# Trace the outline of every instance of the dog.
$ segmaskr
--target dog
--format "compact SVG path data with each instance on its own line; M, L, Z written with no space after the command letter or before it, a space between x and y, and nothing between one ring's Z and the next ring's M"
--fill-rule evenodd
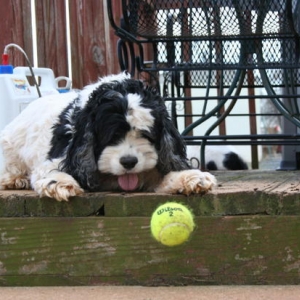
M246 162L236 150L233 146L227 145L207 145L205 148L205 169L210 171L223 170L247 170L248 166ZM201 169L200 160L200 146L196 145L187 145L187 156L189 160L192 167L196 169Z
M34 189L41 197L46 196L61 201L85 192L99 192L103 191L120 192L150 192L174 194L178 193L188 195L194 193L206 193L216 185L216 179L212 174L191 168L186 156L186 148L183 140L171 121L162 98L155 90L146 86L139 80L131 79L129 74L123 73L100 78L98 82L89 85L79 92L72 91L68 93L57 95L49 95L38 99L29 104L2 132L0 141L5 161L4 173L0 178L0 189Z

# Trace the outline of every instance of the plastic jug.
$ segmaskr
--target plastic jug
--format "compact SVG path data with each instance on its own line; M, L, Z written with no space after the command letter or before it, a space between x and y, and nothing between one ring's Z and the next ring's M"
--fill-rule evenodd
M0 132L10 122L31 102L39 98L39 96L35 86L31 86L27 77L32 77L28 67L18 67L14 68L11 66L0 66ZM38 82L41 94L44 96L51 94L59 94L56 88L56 84L53 71L47 68L33 68L34 73ZM0 146L0 173L3 167L3 161L2 150Z
M40 91L43 97L44 96L51 94L58 94L57 87L54 74L52 70L53 69L45 68L32 68L39 86ZM13 72L14 74L18 74L23 75L29 78L31 77L30 69L27 67L16 67ZM32 85L32 89L35 89L34 85L33 87Z

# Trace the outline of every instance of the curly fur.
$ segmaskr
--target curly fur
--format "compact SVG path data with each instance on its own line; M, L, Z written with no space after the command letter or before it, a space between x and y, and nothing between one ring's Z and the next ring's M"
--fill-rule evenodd
M74 92L44 97L33 102L15 119L1 133L1 143L5 160L5 170L0 179L0 185L2 189L32 188L42 196L52 197L60 201L80 194L84 191L152 191L167 193L202 193L212 188L216 182L214 177L208 173L203 173L198 170L191 170L186 155L185 145L170 119L163 101L159 94L143 85L141 81L130 79L126 73L101 78L97 83L88 86L78 94Z

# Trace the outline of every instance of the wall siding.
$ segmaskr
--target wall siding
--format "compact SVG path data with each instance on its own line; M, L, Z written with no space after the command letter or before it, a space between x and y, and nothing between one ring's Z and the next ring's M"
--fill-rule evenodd
M47 0L43 1L36 1L37 48L38 62L38 67L45 67L53 69L55 76L69 76L68 71L67 46L67 41L66 28L70 25L72 74L74 88L81 88L86 85L97 80L99 76L104 76L108 74L119 72L118 61L116 55L116 46L117 38L114 34L111 28L107 17L106 8L106 1L90 0L71 0L69 8L65 7L65 2L60 0ZM0 11L0 23L2 29L0 33L0 50L1 52L8 43L16 43L24 49L33 63L32 29L31 22L31 11L30 0L16 0L8 1L0 0L1 7L6 7L6 9ZM16 66L27 66L23 56L17 49L10 51L10 63ZM70 9L69 10L70 18L70 24L67 24L66 17L66 9ZM120 13L119 9L116 13Z

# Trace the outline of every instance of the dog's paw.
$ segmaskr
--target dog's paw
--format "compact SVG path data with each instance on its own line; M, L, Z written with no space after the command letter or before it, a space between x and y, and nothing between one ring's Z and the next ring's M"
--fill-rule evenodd
M68 201L69 198L75 196L82 194L84 192L83 190L74 179L66 181L58 181L54 179L48 178L47 179L43 179L39 180L35 183L35 189L37 193L41 196L46 196L51 198L55 198L58 201Z
M1 177L0 181L0 185L1 189L17 189L15 190L24 189L30 189L30 183L29 179L25 176L20 175L18 176L9 175L5 175Z
M207 172L202 172L199 170L188 170L180 172L180 176L181 186L178 190L178 193L185 194L185 195L196 194L200 194L205 193L215 187L217 183L215 176Z
M156 192L161 193L169 193L174 194L178 193L186 195L195 194L203 194L215 187L217 183L216 178L211 174L206 172L202 172L199 170L193 169L191 170L187 170L175 172L171 172L165 176L162 182L155 190Z

